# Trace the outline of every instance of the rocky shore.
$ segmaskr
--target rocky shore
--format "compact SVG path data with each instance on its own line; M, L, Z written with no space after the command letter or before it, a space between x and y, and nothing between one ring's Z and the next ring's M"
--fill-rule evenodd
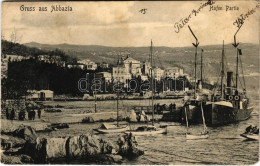
M66 137L48 138L38 136L34 128L30 127L31 126L20 125L17 129L11 132L1 132L1 162L5 164L39 164L56 163L61 161L65 163L69 163L75 160L84 160L85 163L89 163L93 162L97 164L121 163L125 158L132 157L136 157L145 153L139 149L138 150L136 139L131 135L125 135L119 136L118 141L110 141L99 136L89 133L82 135Z

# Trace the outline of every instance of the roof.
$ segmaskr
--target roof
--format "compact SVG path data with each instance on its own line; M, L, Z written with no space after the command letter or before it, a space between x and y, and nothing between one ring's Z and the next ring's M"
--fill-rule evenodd
M140 61L136 60L131 57L127 57L124 61L124 62L129 61L137 63L140 63Z

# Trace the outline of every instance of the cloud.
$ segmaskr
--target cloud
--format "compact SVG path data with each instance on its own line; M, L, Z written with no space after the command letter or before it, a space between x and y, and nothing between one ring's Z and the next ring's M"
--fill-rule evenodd
M56 2L54 3L25 3L26 6L34 6L37 11L31 12L20 12L18 16L11 21L14 22L19 22L27 26L44 27L55 27L59 26L80 25L107 25L125 22L134 15L129 11L129 7L130 7L135 3L131 2L125 2L121 3L111 2L90 2L86 3L82 2L72 2L62 3ZM71 7L72 11L63 12L55 11L51 12L53 6L57 6L55 5L63 7ZM39 12L38 9L42 6L48 6L48 11L44 12ZM15 6L17 10L20 4Z

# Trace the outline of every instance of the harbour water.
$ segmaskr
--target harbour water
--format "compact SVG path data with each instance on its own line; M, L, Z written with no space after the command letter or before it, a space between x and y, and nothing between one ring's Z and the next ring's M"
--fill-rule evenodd
M249 141L239 135L244 132L245 128L250 125L258 125L259 115L257 102L254 103L255 108L251 115L251 118L242 122L219 127L208 127L210 134L210 138L203 140L193 140L187 141L185 138L186 126L179 123L171 122L160 122L155 125L168 124L168 132L166 135L146 136L142 136L136 137L139 148L145 151L144 155L134 159L125 159L123 164L132 164L136 165L143 164L171 164L175 165L179 164L184 165L196 164L200 165L205 164L240 164L253 164L257 162L259 158L259 145L258 141ZM92 129L99 127L101 123L95 123L93 124L71 124L70 128L54 131L48 134L42 134L46 137L52 137L84 134L87 132L92 132ZM196 134L200 133L203 129L203 125L190 125L189 132ZM101 137L105 137L112 140L114 139L118 139L119 135L100 135ZM86 161L73 161L73 163L81 164L87 163ZM137 126L132 124L132 128ZM113 165L118 163L109 163Z

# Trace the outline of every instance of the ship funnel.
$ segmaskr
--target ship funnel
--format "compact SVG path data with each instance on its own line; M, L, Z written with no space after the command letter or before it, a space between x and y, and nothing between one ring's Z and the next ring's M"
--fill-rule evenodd
M231 94L232 90L231 92L232 82L233 76L233 72L227 72L227 95L233 95Z
M232 87L232 86L233 72L227 72L227 87Z

